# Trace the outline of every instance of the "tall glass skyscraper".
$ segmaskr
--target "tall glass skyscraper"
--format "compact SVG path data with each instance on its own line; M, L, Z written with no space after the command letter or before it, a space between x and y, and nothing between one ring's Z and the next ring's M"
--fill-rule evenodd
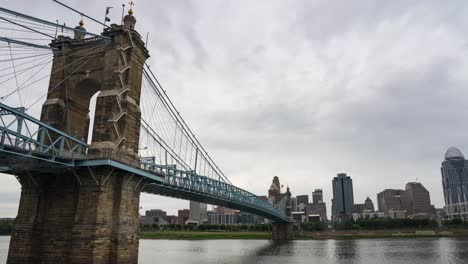
M468 221L468 162L463 155L460 150L454 147L450 147L447 151L441 168L443 190L445 201L445 208L447 215L450 219L457 218L462 218Z
M334 177L332 182L333 186L332 212L332 218L333 222L337 222L341 221L345 219L352 219L353 208L354 204L353 187L352 181L351 177L346 175L346 173L341 173Z

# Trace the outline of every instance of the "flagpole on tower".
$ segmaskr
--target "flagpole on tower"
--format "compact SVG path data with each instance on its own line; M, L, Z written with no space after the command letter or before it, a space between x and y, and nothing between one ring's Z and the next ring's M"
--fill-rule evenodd
M110 22L112 20L108 17L110 9L114 7L106 7L105 17L104 22L104 30L106 26L106 22Z
M125 4L122 4L122 13L121 22L121 26L123 23L124 14L125 8Z

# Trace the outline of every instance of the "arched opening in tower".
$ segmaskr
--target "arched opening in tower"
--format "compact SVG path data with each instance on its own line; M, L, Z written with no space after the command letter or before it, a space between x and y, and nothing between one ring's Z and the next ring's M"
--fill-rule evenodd
M67 115L66 117L68 121L67 132L72 135L73 135L78 139L89 143L93 134L89 132L93 130L94 118L94 114L96 107L96 101L101 89L101 85L99 81L87 77L86 79L79 81L73 89L69 93L69 101Z
M89 119L89 125L87 137L87 144L91 144L92 140L93 131L94 125L95 115L97 100L97 98L101 91L97 91L91 98L89 104L89 115L88 113Z

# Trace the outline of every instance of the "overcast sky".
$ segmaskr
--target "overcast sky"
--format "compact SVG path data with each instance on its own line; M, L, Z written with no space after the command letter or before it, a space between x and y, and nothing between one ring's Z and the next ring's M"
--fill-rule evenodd
M316 188L321 188L330 214L332 178L343 171L353 178L355 203L363 203L367 195L376 203L376 194L386 188L403 188L408 181L420 181L430 192L432 201L437 208L444 205L439 165L447 148L453 145L468 153L468 64L468 0L437 1L401 0L388 1L362 0L346 1L240 0L148 1L136 0L134 11L138 30L143 37L149 32L150 65L199 140L233 183L259 195L265 195L274 175L279 176L281 183L290 186L293 195L310 194ZM75 26L81 17L49 1L3 0L1 6L53 21L57 20ZM0 216L16 216L20 187L13 175L0 175ZM121 1L63 0L68 4L101 20L106 6L114 6L111 12L112 22L120 22ZM142 209L161 208L172 214L181 208L188 208L188 202L143 194L141 200ZM85 19L85 27L96 32L103 28ZM47 83L36 88L46 92Z

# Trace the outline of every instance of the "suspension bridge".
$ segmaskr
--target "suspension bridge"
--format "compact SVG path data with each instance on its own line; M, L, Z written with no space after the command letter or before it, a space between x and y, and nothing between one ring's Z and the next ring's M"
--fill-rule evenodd
M273 239L292 239L292 227L290 223L290 193L275 195L269 202L248 191L234 185L222 171L195 136L170 99L146 61L150 54L135 27L136 21L131 8L121 24L104 25L104 31L99 34L86 31L83 22L73 28L0 7L0 173L15 175L22 187L21 200L9 251L8 263L51 263L61 261L73 263L136 263L138 251L138 213L140 192L189 200L232 208L262 216L273 221Z

